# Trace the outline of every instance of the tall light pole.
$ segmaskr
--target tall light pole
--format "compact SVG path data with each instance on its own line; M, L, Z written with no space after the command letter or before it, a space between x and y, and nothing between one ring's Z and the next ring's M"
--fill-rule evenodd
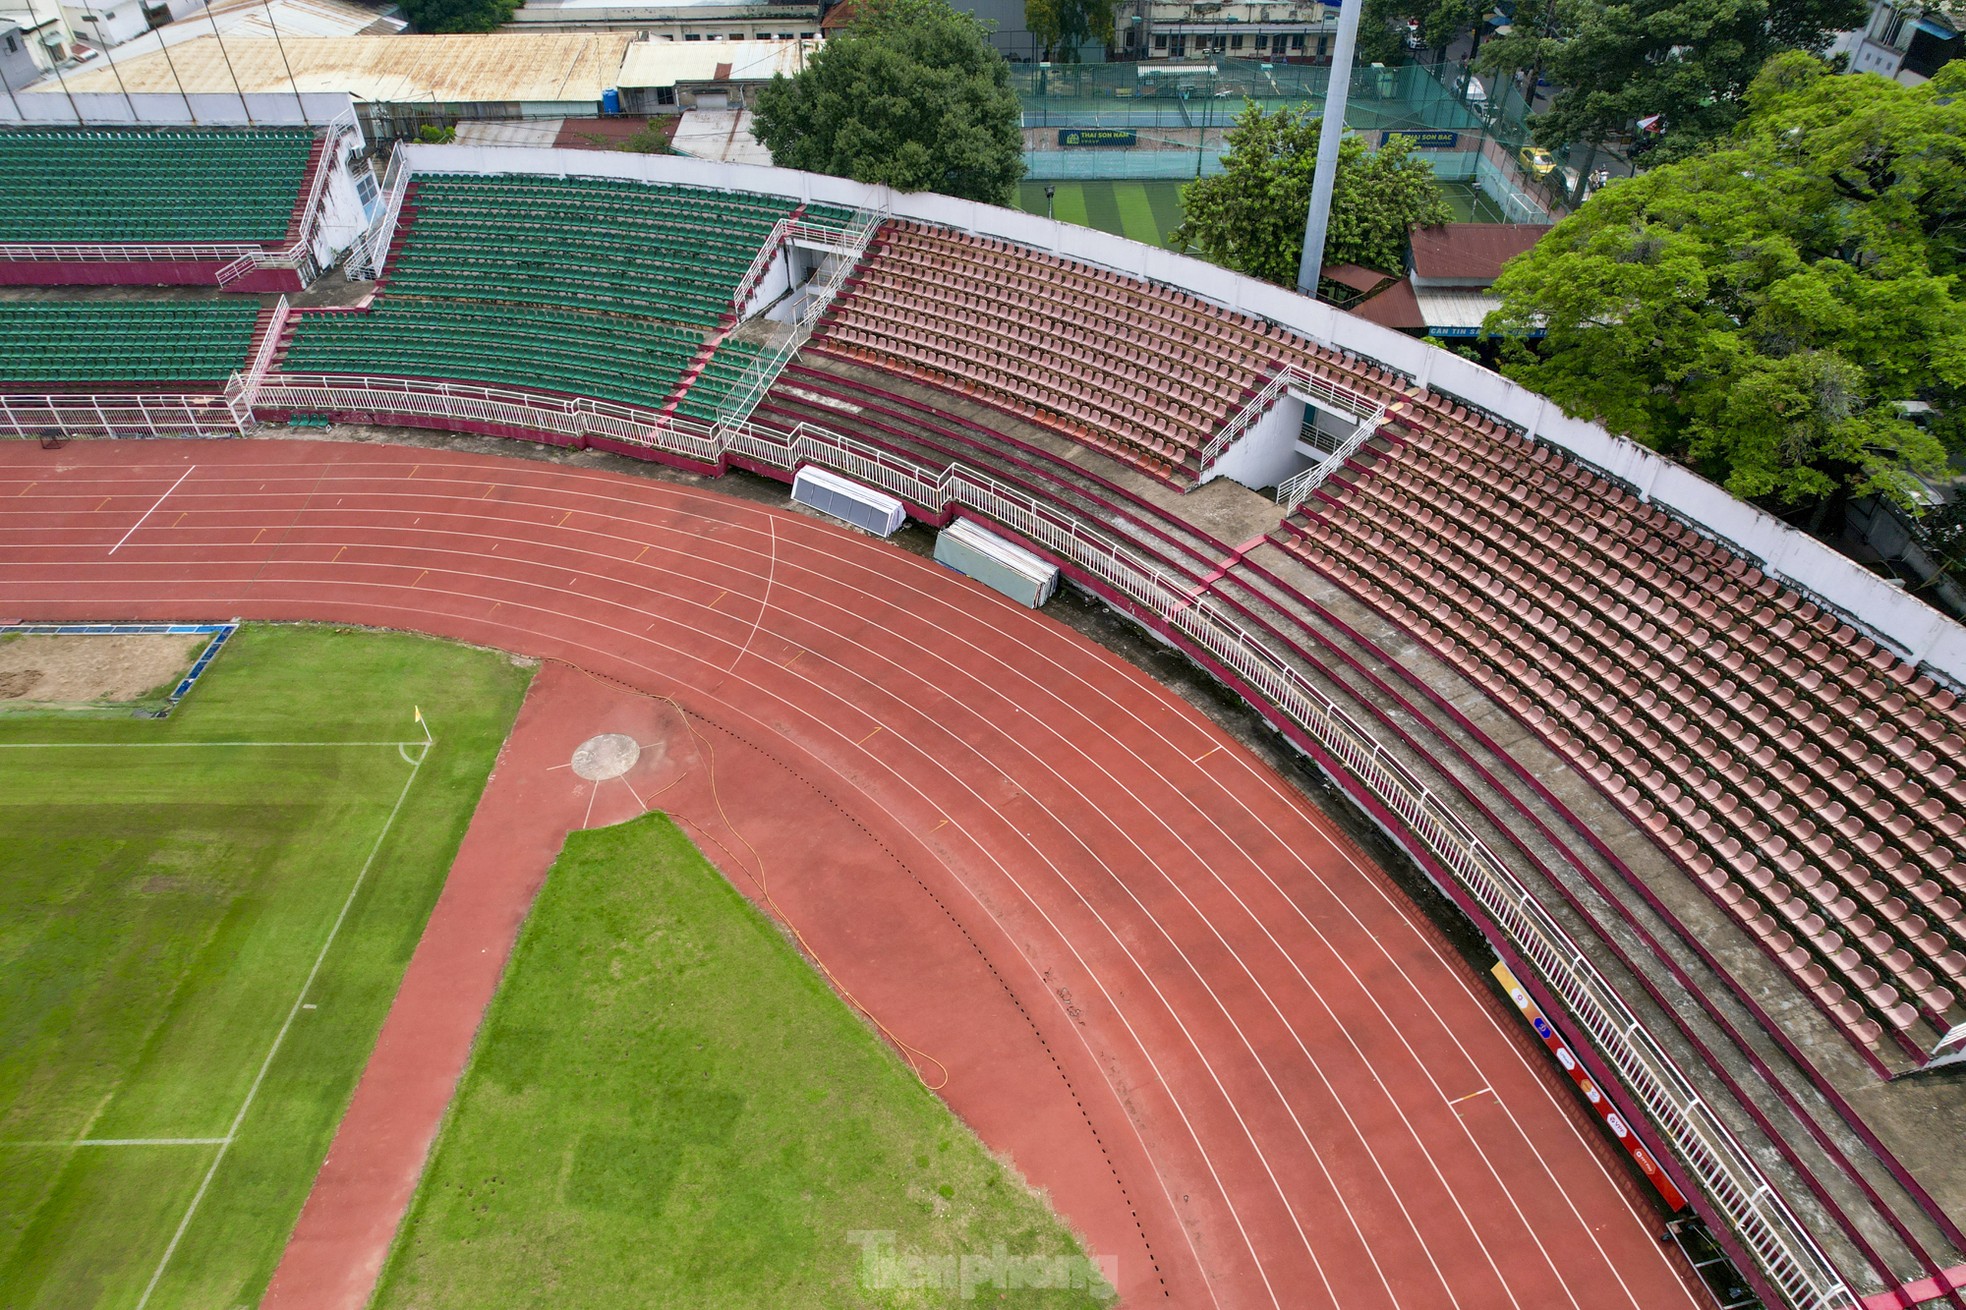
M1322 118L1321 131L1297 285L1300 292L1315 298L1320 275L1340 144L1345 129L1344 120L1363 0L1343 0Z

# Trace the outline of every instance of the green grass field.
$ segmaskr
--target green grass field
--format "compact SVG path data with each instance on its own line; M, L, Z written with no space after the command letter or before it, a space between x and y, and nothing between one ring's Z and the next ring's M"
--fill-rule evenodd
M529 679L505 656L412 637L295 626L243 628L172 717L161 721L16 714L0 719L0 1171L0 1303L8 1307L228 1310L257 1303L328 1145ZM411 706L420 705L438 737L425 757L415 725Z
M1107 1305L1104 1290L1088 1290L1075 1242L1042 1201L1002 1167L665 817L653 814L616 828L572 834L525 927L375 1301L382 1310L474 1310L494 1306L715 1308L966 1304L961 1289L904 1290L889 1258L862 1265L867 1233L892 1234L887 1254L1053 1256L1044 1268L1025 1263L1027 1286L1007 1294L1017 1306ZM1033 1290L1060 1273L1080 1276L1079 1290ZM994 1304L1000 1289L983 1287L973 1295Z
M1126 180L1122 181L1057 181L1048 184L1055 188L1052 213L1055 218L1109 232L1149 244L1166 246L1166 237L1181 221L1182 214L1179 196L1181 181ZM1040 215L1046 214L1045 182L1026 181L1019 185L1017 208Z
M1090 181L1051 181L1055 191L1052 201L1053 217L1150 244L1167 246L1167 236L1181 222L1180 182L1152 180ZM1471 182L1442 183L1443 197L1457 221L1499 222L1503 220L1500 209ZM1017 208L1042 216L1046 211L1045 181L1025 181L1018 186Z

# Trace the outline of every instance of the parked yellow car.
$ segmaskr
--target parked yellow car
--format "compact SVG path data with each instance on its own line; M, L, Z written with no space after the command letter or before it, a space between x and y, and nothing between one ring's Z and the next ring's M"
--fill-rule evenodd
M1522 167L1538 178L1546 177L1556 170L1556 162L1548 151L1543 148L1531 145L1523 147L1518 154L1518 160Z

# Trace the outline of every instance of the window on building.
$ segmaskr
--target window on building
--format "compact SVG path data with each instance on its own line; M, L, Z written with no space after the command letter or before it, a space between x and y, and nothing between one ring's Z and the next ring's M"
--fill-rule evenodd
M1241 33L1230 35L1229 45L1229 49L1233 51L1239 51L1243 49L1244 43L1244 38Z
M815 34L812 32L809 31L800 33L800 38L808 40L813 39Z
M672 106L676 104L676 94L674 86L654 87L656 105Z
M1321 34L1317 40L1316 48L1315 52L1318 57L1328 57L1329 53L1330 38Z
M1305 47L1305 36L1301 33L1296 33L1291 35L1291 46L1292 50L1301 52Z
M779 40L788 40L795 39L793 33L785 32L781 32L777 34Z
M1185 34L1176 34L1172 39L1171 55L1175 57L1184 57L1187 49L1187 39Z
M359 201L366 211L373 203L378 195L378 186L371 170L363 169L355 173Z
M15 34L9 33L5 38L5 46L8 53L16 53L20 48L17 38Z
M1156 33L1154 39L1154 49L1158 52L1164 52L1168 50L1169 39L1167 33Z
M702 40L701 34L687 33L684 37L685 42L696 42Z
M1254 40L1254 49L1258 52L1264 52L1268 50L1269 35L1260 33L1255 35Z

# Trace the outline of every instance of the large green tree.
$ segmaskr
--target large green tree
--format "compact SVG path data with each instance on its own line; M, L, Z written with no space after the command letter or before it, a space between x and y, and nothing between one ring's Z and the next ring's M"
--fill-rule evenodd
M1294 285L1303 246L1303 237L1322 119L1303 110L1269 112L1250 101L1228 133L1223 173L1187 184L1181 191L1185 219L1169 237L1172 243L1226 267L1285 286ZM1411 138L1394 135L1382 149L1372 150L1360 137L1342 136L1324 259L1327 264L1355 263L1392 273L1402 271L1410 227L1446 222L1451 217L1430 164L1413 156Z
M1730 132L1743 115L1747 88L1769 57L1785 51L1822 52L1836 32L1860 26L1869 8L1864 0L1531 0L1511 34L1488 42L1479 59L1489 73L1538 72L1556 87L1549 108L1533 124L1537 140L1554 148L1574 142L1600 144L1646 116L1663 115L1662 159L1684 155Z
M1792 53L1772 59L1746 98L1750 116L1726 146L1606 187L1506 269L1494 287L1503 300L1488 326L1506 334L1547 333L1539 347L1519 350L1504 372L1580 415L1688 462L1740 495L1783 509L1827 509L1841 496L1879 493L1910 503L1916 475L1942 469L1949 418L1932 431L1909 422L1900 402L1922 400L1955 417L1966 403L1966 302L1960 285L1966 241L1966 63L1954 63L1929 84L1909 89L1876 75L1833 76L1819 60Z
M413 30L420 33L458 33L491 32L510 20L524 0L402 0L401 7Z
M995 204L1009 204L1023 171L1020 109L1004 58L988 44L986 27L971 14L954 10L945 0L871 0L844 31L826 42L796 77L777 76L759 92L752 130L780 166L830 174L909 191L927 190Z
M1095 39L1110 45L1113 39L1114 6L1111 0L1023 0L1027 28L1042 46L1042 59L1076 63L1081 45Z
M1354 65L1361 69L1375 62L1392 65L1406 58L1405 38L1411 21L1417 22L1422 43L1437 54L1444 51L1462 32L1474 24L1478 12L1473 0L1363 0Z

